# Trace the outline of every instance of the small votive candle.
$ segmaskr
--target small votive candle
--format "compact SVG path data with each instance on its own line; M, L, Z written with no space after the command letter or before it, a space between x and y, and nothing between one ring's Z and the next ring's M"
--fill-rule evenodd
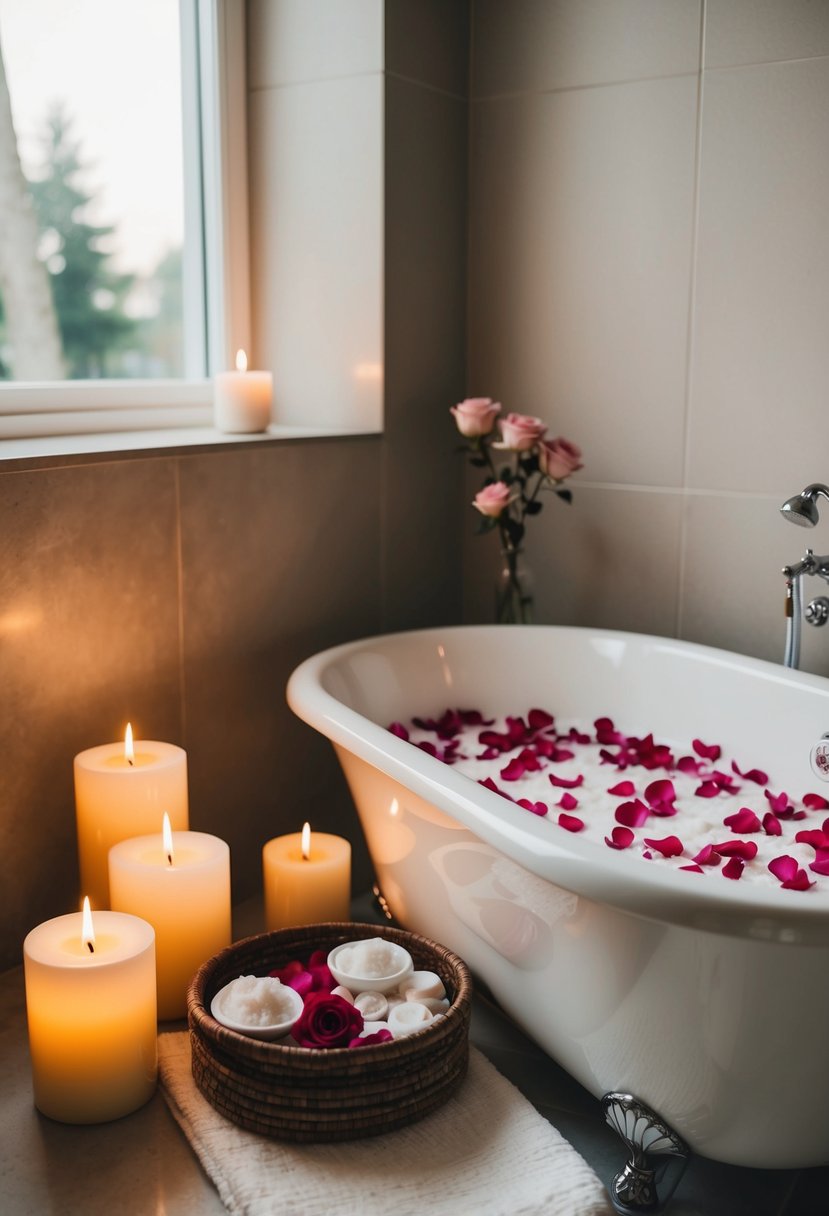
M118 842L109 852L109 882L113 909L142 917L154 927L156 938L156 965L159 1020L178 1018L186 1015L186 992L193 975L206 960L231 943L231 903L230 854L228 844L215 836L197 832L172 832L166 815L162 832Z
M332 921L347 921L350 917L351 847L348 841L336 835L311 831L307 822L301 832L274 838L266 843L263 849L263 865L265 896L265 922L268 930Z
M84 1124L113 1120L133 1111L149 1100L155 1090L157 1073L156 1035L157 1031L154 935L151 925L136 917L107 911L88 916L86 922L81 912L55 918L36 927L26 937L23 948L27 1014L35 1104L43 1114L66 1123Z
M217 429L226 433L256 433L266 431L271 421L272 395L272 373L265 371L248 371L245 350L239 350L236 357L236 371L227 371L216 374L214 382L214 422Z

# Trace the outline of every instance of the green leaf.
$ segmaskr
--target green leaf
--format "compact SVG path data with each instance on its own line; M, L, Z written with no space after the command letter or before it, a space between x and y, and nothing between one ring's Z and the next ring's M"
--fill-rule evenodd
M572 492L567 489L558 489L554 491L558 497L569 504L572 503L573 497Z
M543 504L535 499L534 501L528 502L526 506L526 515L537 515L542 511Z

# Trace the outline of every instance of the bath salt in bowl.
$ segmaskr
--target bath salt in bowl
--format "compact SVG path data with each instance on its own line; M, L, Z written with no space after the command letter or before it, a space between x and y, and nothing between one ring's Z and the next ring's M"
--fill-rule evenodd
M228 982L213 998L210 1007L212 1016L223 1025L239 1033L263 1040L274 1040L287 1036L303 1011L303 1001L300 994L274 977L246 975Z
M396 990L415 970L410 952L393 942L382 939L371 938L364 940L345 942L330 952L327 960L329 969L336 980L352 992L365 992L372 991L386 993Z

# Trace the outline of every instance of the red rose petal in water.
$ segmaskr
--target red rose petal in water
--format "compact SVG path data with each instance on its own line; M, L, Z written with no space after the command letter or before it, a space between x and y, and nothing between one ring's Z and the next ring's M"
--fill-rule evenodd
M548 806L541 801L533 802L525 798L517 800L517 804L523 808L540 817L547 815L548 811Z
M812 810L821 810L829 807L829 800L818 794L812 793L805 793L802 799L803 805Z
M561 808L566 811L573 810L579 805L578 800L569 792L565 791L557 804Z
M578 832L584 829L584 823L580 818L561 812L558 817L558 822L561 827L570 832Z
M758 816L753 811L745 807L740 809L735 813L725 817L723 821L726 826L730 827L732 831L739 833L753 833L761 830L761 822Z
M768 775L760 769L753 769L743 772L733 760L731 766L733 772L746 780L762 785L768 785Z
M692 747L695 753L704 759L716 761L721 754L721 749L719 745L707 745L697 738L692 741Z
M558 777L553 774L548 774L548 779L553 786L557 788L570 789L576 788L582 785L584 780L584 775L580 774L576 778L568 779Z
M615 815L616 821L626 827L633 828L642 826L649 817L649 810L641 800L637 799L623 804L616 808Z
M721 862L721 856L716 850L713 844L708 843L704 846L692 860L696 863L704 866L706 865L714 867L719 866Z
M758 846L754 841L732 840L720 843L714 843L713 847L721 856L742 858L744 860L751 860L757 855Z
M729 879L736 880L741 877L744 867L744 862L738 856L732 856L729 860L723 867L722 872L723 876Z
M606 791L614 796L629 797L635 793L635 786L633 782L627 780L618 783Z
M666 857L674 857L682 855L684 848L679 838L674 835L670 835L663 839L645 838L645 842L650 848L654 849Z
M770 836L782 836L782 826L776 815L769 811L764 816L762 822L763 829L766 834Z
M628 849L634 841L635 837L634 832L629 828L621 826L615 826L611 832L611 837L605 837L605 842L609 847L618 850Z

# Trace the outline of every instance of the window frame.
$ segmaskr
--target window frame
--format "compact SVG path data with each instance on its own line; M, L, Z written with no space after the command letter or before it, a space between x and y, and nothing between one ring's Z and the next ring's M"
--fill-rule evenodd
M185 221L190 238L184 243L184 295L202 302L198 310L185 307L185 377L165 380L79 380L0 383L0 440L209 426L212 420L212 375L221 368L233 366L232 356L241 346L250 351L250 309L244 0L180 0L182 71ZM207 376L193 373L195 369L207 368Z

